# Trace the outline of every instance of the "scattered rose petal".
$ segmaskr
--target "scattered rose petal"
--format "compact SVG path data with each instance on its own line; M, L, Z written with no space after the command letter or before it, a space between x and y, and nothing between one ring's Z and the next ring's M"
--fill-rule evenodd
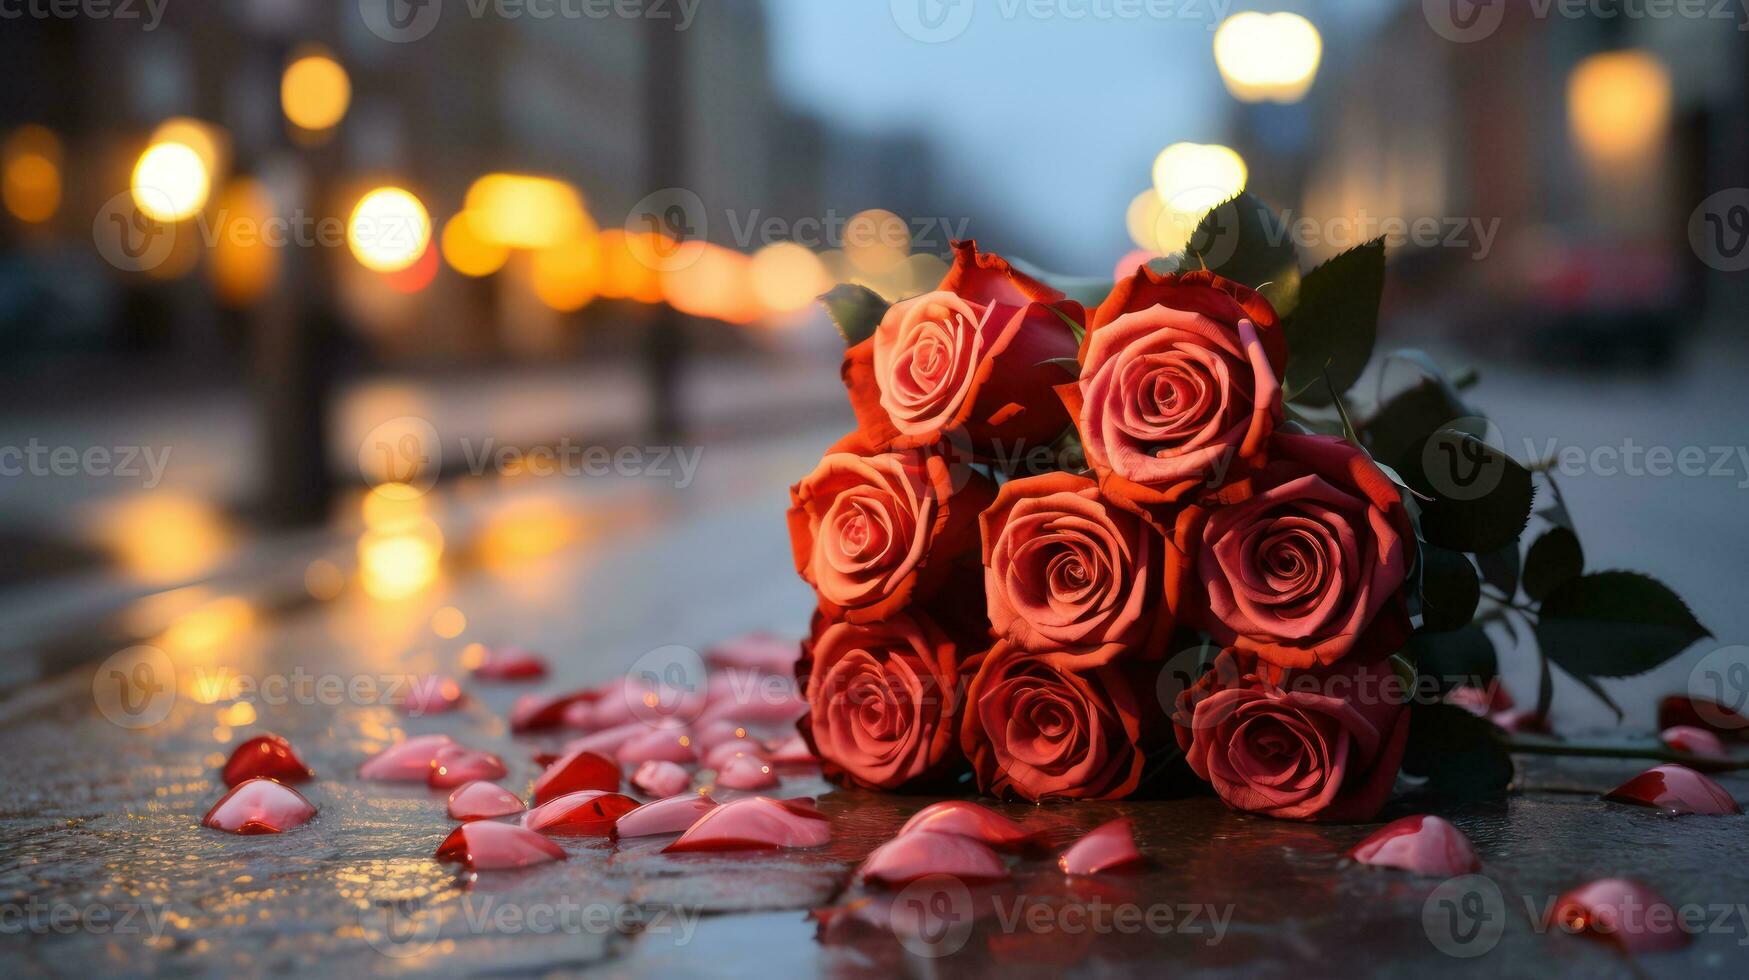
M992 847L1004 850L1020 850L1035 839L1035 835L1007 817L978 804L963 800L947 800L930 805L917 812L900 828L899 837L917 831L952 834L978 840Z
M707 752L714 747L725 742L747 739L751 737L748 727L743 723L726 719L718 719L698 727L695 731L694 744L703 752Z
M830 825L826 818L811 806L797 801L777 800L767 797L752 797L722 804L705 813L677 840L666 847L665 852L707 851L814 847L827 843L831 836Z
M1660 733L1660 739L1670 748L1703 758L1721 760L1729 758L1721 739L1715 734L1705 729L1693 726L1680 725L1669 727Z
M772 725L793 723L808 712L807 702L793 691L793 680L790 691L780 694L769 692L757 693L751 698L731 697L707 703L697 718L700 724L718 720L734 720L739 722Z
M1675 910L1658 894L1634 881L1618 878L1607 878L1592 881L1571 890L1557 899L1552 911L1550 925L1573 934L1584 933L1615 942L1625 951L1636 954L1681 948L1689 941Z
M1515 708L1514 700L1501 682L1497 678L1482 687L1467 685L1456 687L1447 694L1445 700L1478 716L1486 717Z
M703 762L705 768L721 770L736 758L747 757L763 759L763 748L755 741L745 738L721 742L706 753Z
M683 792L691 784L691 776L687 769L674 762L659 760L653 760L641 764L631 777L631 783L639 792L656 797L669 797Z
M608 757L616 757L620 747L629 740L648 731L648 727L636 721L575 738L565 743L563 752L588 751Z
M519 681L537 679L546 676L548 669L545 659L530 651L515 647L484 647L482 658L472 671L475 677L486 680L501 681Z
M263 777L286 783L306 781L314 776L314 772L299 758L288 740L278 735L269 733L247 739L236 747L223 767L222 778L226 786L234 786L248 779Z
M886 842L869 854L857 871L856 876L865 881L894 886L903 885L932 874L946 874L962 881L991 881L1009 878L1008 869L996 852L979 840L958 835L923 831L912 831Z
M740 755L731 759L719 770L715 781L718 786L734 790L753 791L771 788L779 784L779 779L769 764L758 758L748 755Z
M502 778L508 774L508 769L500 758L494 754L457 745L441 746L434 755L427 781L428 785L434 788L450 788L478 780L494 780Z
M798 640L764 632L753 632L709 648L704 654L707 665L714 668L754 670L775 674L791 674L800 655L800 644Z
M579 701L593 697L595 693L587 691L575 691L558 695L525 694L517 698L509 711L509 722L511 730L518 733L547 730L558 727L567 708Z
M449 834L433 855L441 862L456 863L478 871L515 869L566 858L564 851L542 835L512 824L483 820L462 824Z
M618 793L586 790L560 796L523 814L522 825L527 829L554 836L605 836L611 831L619 818L640 807L636 800Z
M268 778L256 777L244 781L231 788L206 814L202 822L206 827L242 835L252 835L283 832L304 824L317 812L315 807L293 788Z
M1424 876L1451 877L1480 871L1481 864L1467 836L1448 821L1434 815L1413 815L1390 822L1363 840L1348 852L1347 857L1364 864L1402 869Z
M818 761L807 745L804 739L798 734L793 734L768 748L766 758L771 762L782 765L812 764Z
M448 799L448 814L450 818L466 822L503 816L520 812L524 809L521 800L509 791L489 781L480 780L464 784L451 793Z
M431 676L415 679L410 683L408 693L401 705L401 710L412 717L444 713L459 707L466 698L459 683L451 677Z
M1735 710L1708 699L1673 695L1663 698L1659 705L1658 722L1660 728L1687 726L1702 728L1726 738L1740 741L1749 740L1749 718Z
M1058 866L1064 873L1077 875L1091 875L1140 863L1143 859L1134 842L1132 821L1128 818L1118 818L1101 825L1085 834L1059 857Z
M636 765L647 761L692 762L697 761L697 752L689 729L681 726L670 727L666 726L646 730L643 734L634 735L621 744L616 754L621 764Z
M616 763L594 752L580 749L569 752L542 772L535 782L532 803L539 805L569 793L586 790L617 791L621 783L621 771Z
M1689 767L1671 763L1657 766L1634 777L1604 796L1606 800L1654 807L1670 814L1691 814L1716 815L1741 813L1741 809L1728 792L1715 781Z
M359 768L360 778L387 781L427 781L438 749L457 744L448 736L438 734L418 736L406 739L393 745L369 759Z
M696 793L683 793L646 804L621 817L615 825L614 836L626 838L686 832L706 812L719 805L707 795Z

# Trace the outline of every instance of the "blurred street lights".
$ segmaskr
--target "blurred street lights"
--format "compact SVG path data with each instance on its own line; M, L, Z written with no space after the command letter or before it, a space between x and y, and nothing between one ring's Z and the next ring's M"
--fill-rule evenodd
M1321 60L1322 42L1317 30L1305 17L1289 12L1274 13L1242 12L1228 17L1215 32L1213 45L1217 66L1228 89L1235 97L1245 102L1295 103L1303 99L1312 84Z

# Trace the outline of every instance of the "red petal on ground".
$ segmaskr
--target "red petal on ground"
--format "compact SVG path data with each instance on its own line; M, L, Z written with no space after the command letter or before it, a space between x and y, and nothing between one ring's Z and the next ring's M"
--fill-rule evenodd
M592 790L587 790L563 795L525 813L521 823L526 829L554 836L607 836L619 818L639 807L638 801L618 793Z
M419 716L445 713L458 707L467 699L460 685L453 677L431 676L415 679L410 683L408 693L401 705L401 711L412 716Z
M727 789L749 791L768 789L778 785L780 779L773 771L771 765L756 757L748 755L738 755L729 760L718 772L715 782L719 786Z
M509 791L494 783L482 780L467 783L452 792L448 799L448 816L464 822L520 813L524 809L521 800Z
M698 756L690 729L680 726L671 727L666 726L646 730L641 734L636 734L622 742L615 755L622 764L634 765L657 760L672 762L695 762Z
M633 774L630 781L634 788L647 795L660 798L674 796L683 792L691 785L691 773L677 763L657 760L643 763Z
M791 674L800 655L800 644L797 639L764 632L754 632L711 647L704 653L707 665L714 668L755 670L780 675Z
M1634 881L1618 878L1593 880L1569 891L1556 900L1549 925L1573 934L1585 934L1614 942L1627 952L1642 953L1680 948L1688 943L1690 937L1683 930L1676 912L1661 896Z
M264 777L287 783L306 781L314 776L314 771L299 758L288 740L275 734L267 733L247 739L236 747L223 767L222 778L226 786L234 786L251 778Z
M617 792L621 784L621 770L616 763L601 755L587 750L580 749L569 752L542 772L534 784L533 803L537 805L543 804L566 794L587 790Z
M680 838L665 848L665 852L712 851L814 847L827 843L831 837L830 824L818 811L803 803L777 800L766 797L752 797L723 804L708 811Z
M547 663L541 656L525 649L514 647L494 647L485 649L480 663L473 668L472 673L477 678L496 681L516 681L537 679L545 676L548 671Z
M456 863L474 870L502 870L520 868L566 858L563 850L542 835L514 825L490 821L475 821L458 826L441 844L433 856L441 862Z
M1088 832L1060 856L1058 862L1059 868L1067 874L1090 875L1139 864L1143 859L1134 841L1132 821L1128 818L1119 818L1103 824Z
M509 712L509 723L512 731L517 733L548 730L559 726L566 710L574 703L597 697L596 693L591 691L573 691L564 694L556 695L524 694L516 699Z
M952 834L977 840L992 847L1005 850L1020 850L1037 837L1009 818L978 804L962 800L946 800L926 807L915 814L900 829L899 836L918 831Z
M1728 792L1715 781L1685 766L1672 763L1656 766L1634 777L1604 796L1606 800L1654 807L1670 814L1724 815L1741 813L1741 809Z
M359 769L360 778L389 781L427 781L435 757L439 749L457 744L448 736L439 734L412 737L395 744L367 760Z
M1449 877L1480 871L1481 864L1467 836L1448 821L1434 815L1414 815L1393 821L1367 837L1348 852L1347 857L1367 865L1396 868L1427 876Z
M203 819L203 826L242 835L251 835L283 832L306 823L318 810L294 789L268 778L257 777L242 782L230 789L208 812Z
M890 840L870 853L855 873L861 880L893 886L902 885L935 874L944 874L963 881L992 881L1009 878L1009 872L999 855L987 845L973 838L958 835L925 831L913 831Z
M719 805L707 795L695 793L684 793L646 804L621 817L615 825L614 836L623 838L649 836L684 832L691 827L707 812Z
M1660 739L1669 747L1698 757L1717 760L1729 759L1729 755L1718 735L1703 728L1685 725L1668 727L1660 733Z
M440 747L434 756L427 781L432 788L450 788L478 780L494 780L502 778L508 774L508 769L500 758L494 754L457 745Z

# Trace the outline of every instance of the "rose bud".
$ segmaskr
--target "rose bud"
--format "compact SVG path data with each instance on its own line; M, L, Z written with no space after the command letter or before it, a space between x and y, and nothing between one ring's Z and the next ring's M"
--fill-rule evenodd
M839 450L863 445L854 434L827 453L814 471L791 489L792 504L788 516L793 554L798 573L817 590L820 608L829 618L868 622L885 618L916 600L927 599L951 580L977 548L977 516L995 497L994 483L966 466L951 466L940 454L915 450L866 456Z
M1053 658L1026 651L1001 641L975 665L960 732L961 747L971 763L981 791L1000 797L1015 797L1035 802L1051 799L1117 799L1132 793L1141 781L1145 758L1142 744L1145 730L1155 727L1144 720L1154 688L1114 663L1079 671Z
M1205 605L1192 600L1180 614L1206 630L1217 644L1229 645L1286 669L1333 663L1348 656L1374 660L1400 650L1411 630L1403 589L1416 540L1397 487L1363 451L1337 437L1278 434L1271 441L1269 463L1247 483L1242 500L1210 509L1190 506L1180 513L1174 533L1179 548L1196 555L1195 566Z
M815 635L808 641L797 675L805 682L809 712L797 725L828 778L840 784L878 790L890 790L932 782L961 766L957 748L959 647L927 614L899 613L883 621L862 625L815 620Z
M924 447L947 441L1010 468L1029 449L1047 446L1066 431L1072 422L1052 387L1070 379L1067 370L1051 361L1074 357L1076 342L1070 324L1082 325L1084 309L1058 291L1013 269L998 255L977 252L975 241L956 242L953 265L936 290L895 304L887 310L873 335L847 350L842 373L861 429L878 448Z
M1262 463L1268 438L1283 417L1280 383L1288 352L1273 307L1253 290L1205 271L1161 275L1145 267L1118 283L1093 314L1079 351L1080 381L1057 389L1076 420L1086 458L1108 499L1137 512L1180 500L1238 479Z
M1374 817L1391 793L1405 748L1409 725L1405 684L1388 661L1365 663L1346 661L1338 666L1288 672L1228 649L1217 657L1212 669L1178 697L1173 720L1177 739L1193 772L1209 782L1229 807L1279 818L1328 821L1360 821Z
M1100 666L1127 648L1155 654L1171 628L1170 607L1176 605L1176 583L1164 582L1166 543L1152 527L1137 516L1110 506L1092 480L1064 472L1011 480L1002 486L993 505L981 515L987 602L993 633L1021 649L1054 655L1070 666Z

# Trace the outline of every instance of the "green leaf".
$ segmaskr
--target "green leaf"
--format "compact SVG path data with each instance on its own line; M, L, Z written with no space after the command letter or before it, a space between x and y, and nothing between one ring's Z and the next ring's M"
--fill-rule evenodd
M1431 790L1450 797L1468 799L1497 796L1505 792L1514 775L1514 766L1510 755L1500 739L1499 729L1489 722L1453 705L1418 701L1411 708L1408 742L1403 761L1403 772L1426 779Z
M1536 539L1526 554L1523 571L1523 586L1527 595L1534 599L1543 600L1558 586L1582 574L1584 561L1582 547L1577 535L1567 526L1555 526Z
M1064 357L1060 358L1052 358L1037 363L1041 366L1046 365L1054 365L1064 370L1071 380L1078 378L1080 366L1078 360L1073 357Z
M1520 573L1520 556L1518 544L1516 540L1496 550L1477 554L1476 559L1484 581L1493 586L1509 599L1513 598L1517 591Z
M877 293L861 285L847 283L838 285L819 297L848 346L853 346L872 335L890 304Z
M1437 546L1425 545L1422 549L1422 599L1423 629L1429 632L1441 632L1457 630L1470 625L1480 598L1479 582L1475 568L1464 554Z
M1076 320L1055 306L1051 306L1050 308L1067 326L1078 345L1082 342L1086 333L1086 325ZM1079 376L1079 369L1078 365L1072 373Z
M1266 203L1246 191L1207 212L1191 234L1177 268L1181 272L1205 269L1260 291L1280 315L1285 316L1296 304L1300 282L1298 258L1286 226Z
M1327 370L1336 396L1345 393L1360 376L1372 354L1376 336L1379 305L1383 289L1385 265L1383 239L1375 239L1324 262L1303 277L1297 307L1283 325L1290 353L1284 383L1284 397L1324 405L1327 394L1316 384Z
M1416 668L1423 676L1436 680L1442 693L1456 687L1484 687L1500 673L1500 659L1486 630L1475 623L1447 633L1415 633L1402 651L1414 659Z
M1474 553L1491 552L1516 542L1528 522L1535 497L1531 473L1505 453L1468 434L1444 428L1425 439L1404 456L1401 473L1412 488L1432 499L1422 502L1421 529L1427 542L1460 551Z
M1535 631L1543 653L1574 677L1618 677L1640 674L1674 658L1691 644L1712 635L1695 617L1680 597L1657 580L1635 572L1606 571L1572 578L1555 587L1542 601Z
M1360 428L1367 447L1376 458L1397 464L1422 438L1469 414L1462 402L1453 398L1449 387L1429 377L1393 396L1382 404Z

